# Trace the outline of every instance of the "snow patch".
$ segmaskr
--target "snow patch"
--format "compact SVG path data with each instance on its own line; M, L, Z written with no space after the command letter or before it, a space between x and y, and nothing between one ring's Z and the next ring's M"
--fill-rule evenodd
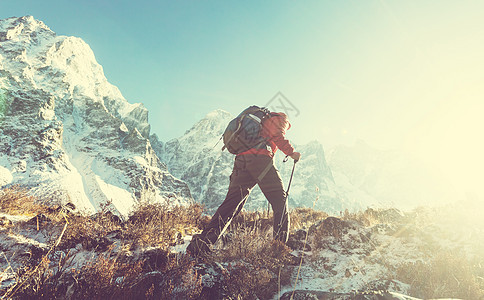
M7 168L0 166L0 187L4 186L11 183L13 181L13 177L9 170Z

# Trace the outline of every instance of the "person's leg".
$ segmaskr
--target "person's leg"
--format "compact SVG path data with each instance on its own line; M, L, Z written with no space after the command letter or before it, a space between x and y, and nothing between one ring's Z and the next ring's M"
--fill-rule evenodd
M259 186L271 205L273 210L273 230L274 238L282 241L286 243L288 239L289 231L289 218L286 195L284 189L282 180L278 171L274 166L272 158L268 157L259 157L255 163L259 166L259 176L257 177Z
M230 177L230 182L228 191L225 199L212 217L210 222L200 235L195 238L200 239L206 244L214 244L226 230L232 220L241 210L250 192L255 185L256 181L247 170L245 157L241 156L242 157L236 157L233 171ZM206 246L202 245L203 250L208 250ZM193 245L188 247L192 251ZM197 242L195 239L191 244Z

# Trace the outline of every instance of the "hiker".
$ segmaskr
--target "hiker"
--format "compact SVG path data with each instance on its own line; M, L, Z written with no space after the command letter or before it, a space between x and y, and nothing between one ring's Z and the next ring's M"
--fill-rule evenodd
M297 163L301 156L284 136L290 125L286 114L270 112L266 109L267 116L260 120L261 126L258 134L262 137L263 142L236 155L234 165L226 198L212 217L210 222L201 234L194 236L186 250L193 256L202 255L211 251L211 246L217 241L227 228L232 220L242 209L252 188L257 184L271 205L274 213L273 234L274 238L286 243L289 235L289 218L286 195L280 174L274 165L273 157L278 148ZM243 112L250 110L257 106L252 106Z

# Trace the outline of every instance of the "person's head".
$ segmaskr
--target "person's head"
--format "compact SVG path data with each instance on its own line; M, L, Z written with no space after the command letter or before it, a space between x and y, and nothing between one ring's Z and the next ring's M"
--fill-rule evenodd
M291 125L289 122L288 117L285 113L281 112L271 112L271 116L270 120L284 133L289 129L290 129Z

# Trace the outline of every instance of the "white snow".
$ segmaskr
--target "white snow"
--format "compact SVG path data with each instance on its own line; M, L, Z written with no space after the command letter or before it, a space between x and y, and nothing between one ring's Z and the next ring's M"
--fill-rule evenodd
M170 247L170 252L173 253L185 253L188 246L193 236L189 235L187 235L183 237L183 242L182 244L178 244L172 247Z
M11 183L13 179L13 177L9 170L7 168L3 167L0 164L0 187Z

